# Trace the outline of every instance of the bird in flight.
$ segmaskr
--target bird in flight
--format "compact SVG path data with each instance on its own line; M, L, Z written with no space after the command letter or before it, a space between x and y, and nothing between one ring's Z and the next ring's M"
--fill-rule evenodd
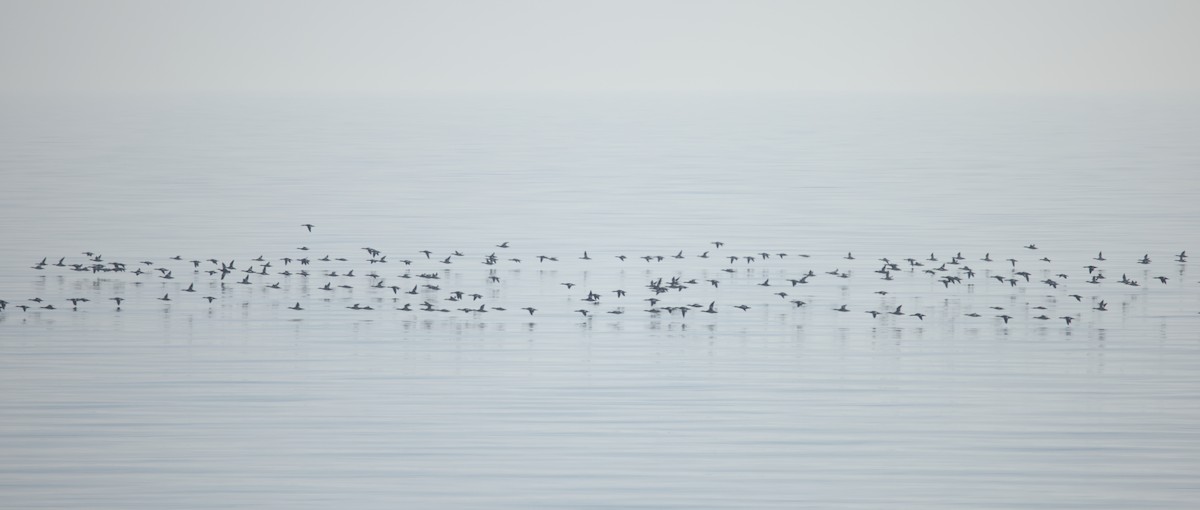
M307 228L308 232L311 232L315 225L306 223L301 225L302 226Z

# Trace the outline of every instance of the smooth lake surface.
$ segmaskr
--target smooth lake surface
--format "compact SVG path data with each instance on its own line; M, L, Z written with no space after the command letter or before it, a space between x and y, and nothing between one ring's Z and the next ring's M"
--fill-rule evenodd
M1176 262L1179 252L1200 253L1200 107L1196 101L1157 98L603 96L434 96L391 98L7 98L0 101L0 298L9 304L0 314L0 508L1192 508L1200 489L1200 259ZM681 285L656 295L648 284L677 278ZM126 272L92 272L110 262L125 262ZM364 247L379 249L388 259L372 263ZM881 280L882 257L898 265ZM1089 264L1107 278L1090 284ZM221 280L220 263L237 268Z

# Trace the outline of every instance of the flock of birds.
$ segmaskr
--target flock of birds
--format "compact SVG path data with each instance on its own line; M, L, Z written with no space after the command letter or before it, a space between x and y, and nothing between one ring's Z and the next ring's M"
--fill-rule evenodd
M556 282L564 294L554 303L575 303L552 312L531 305L506 307L499 266L513 268L536 261L540 269L560 260L558 256L508 257L497 254L511 252L508 241L493 245L496 249L474 261L487 267L473 288L444 288L444 276L472 260L460 251L436 254L429 250L414 251L412 258L392 259L377 248L363 247L369 269L353 268L350 258L308 257L309 247L301 246L294 255L270 259L260 256L242 264L234 260L169 258L169 262L108 260L98 253L84 252L82 261L46 257L30 266L35 272L69 271L141 286L158 284L163 295L154 299L167 305L183 300L218 302L248 298L236 289L248 286L280 291L285 280L300 279L320 286L304 286L304 296L287 308L297 314L314 307L339 307L364 312L388 308L411 313L461 313L476 316L487 313L576 314L588 320L599 314L641 313L686 319L689 313L710 314L747 312L753 308L785 305L790 309L826 308L831 313L865 313L874 318L893 316L922 322L929 314L906 303L887 302L888 308L861 310L801 291L818 279L851 279L853 271L802 269L794 272L777 268L788 258L810 260L807 254L770 253L728 254L719 240L708 250L686 256L681 249L674 254L637 256L613 255L618 264L653 263L694 257L725 265L717 271L708 266L700 277L683 274L689 267L670 275L649 277L637 289L585 289L573 281ZM1068 271L1059 271L1048 256L1039 257L1036 244L1022 247L1032 257L993 259L990 253L970 261L960 253L943 260L933 254L920 258L879 258L872 275L879 296L889 296L888 285L900 276L927 279L947 289L961 285L999 285L1011 288L1039 287L1076 307L1056 314L1045 305L1031 306L1032 314L1022 316L997 304L961 315L972 318L988 318L1006 326L1014 320L1061 321L1068 327L1086 314L1108 312L1110 303L1104 297L1104 285L1142 286L1124 274L1118 279L1108 274L1103 253ZM75 296L54 298L36 296L0 299L0 313L70 311L100 307L92 298ZM738 297L761 296L748 302L720 303L720 289L741 286ZM132 299L125 295L107 295L112 310L120 311ZM753 273L754 266L772 260L776 273ZM1150 255L1125 263L1151 266ZM596 259L585 250L578 258L585 265ZM1172 256L1175 263L1186 264L1186 251ZM1169 276L1150 276L1160 285L1167 285ZM849 252L841 258L850 263L859 259ZM696 294L706 294L709 299L693 303ZM402 273L382 269L398 266L404 269ZM302 224L309 234L317 226ZM761 282L746 277L766 275ZM707 292L684 292L704 288Z

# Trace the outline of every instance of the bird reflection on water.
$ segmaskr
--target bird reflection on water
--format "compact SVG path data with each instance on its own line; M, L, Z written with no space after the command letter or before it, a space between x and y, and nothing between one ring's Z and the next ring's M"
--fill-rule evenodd
M998 328L1061 319L1060 328L1080 327L1108 311L1114 299L1129 298L1112 286L1140 287L1126 272L1118 280L1108 284L1105 272L1152 265L1150 254L1105 266L1055 262L1049 256L1023 264L1010 256L994 267L990 251L971 268L961 251L942 263L933 252L926 259L884 257L869 263L847 251L836 259L871 265L875 277L839 267L820 275L813 269L825 261L807 254L762 251L709 257L706 250L689 259L682 248L666 255L591 257L588 250L562 264L566 271L577 270L580 277L548 284L541 278L531 286L519 278L522 262L517 256L502 260L493 252L470 256L462 251L410 250L426 257L399 260L404 272L383 272L390 263L384 251L366 246L367 258L356 261L347 256L313 258L280 253L270 260L260 254L241 270L235 261L216 258L186 260L180 255L169 257L167 263L111 261L94 252L84 252L81 262L64 255L51 265L47 256L30 267L43 279L53 270L75 273L80 280L93 280L101 298L115 302L115 309L104 308L81 296L10 296L0 302L0 312L29 314L134 310L151 304L122 293L123 284L151 285L149 274L168 281L192 269L189 282L160 282L164 311L205 301L209 307L232 303L248 309L285 309L296 315L346 310L372 314L371 319L413 319L421 314L460 312L466 321L495 321L498 314L521 313L531 321L613 321L658 320L697 321L695 310L720 321L720 311L775 310L778 295L793 315L798 321L813 320L816 313L861 311L893 327L937 321L954 322L962 319L994 324ZM629 272L642 272L642 283L636 290L591 288L587 281L610 281L596 273L616 272L620 280ZM560 257L538 253L535 272L560 278L560 269L545 269ZM786 292L755 291L754 287L771 287L772 278L790 283L790 291L807 290L800 300ZM206 286L218 295L172 300L171 293L197 293L196 285ZM308 223L302 225L308 241L318 240L320 230ZM1040 292L1041 303L1025 302L1026 311L1015 300ZM1185 251L1172 256L1182 275L1188 257ZM955 297L937 308L923 303L925 299ZM1171 278L1143 270L1147 277L1169 286ZM326 279L318 294L310 291L309 280ZM455 270L476 260L486 268L484 275L469 267ZM493 246L516 253L522 248L503 241ZM419 280L410 287L392 284L393 279ZM869 302L894 311L861 310ZM127 265L144 264L149 271L126 271ZM52 306L60 300L71 303L70 311ZM728 253L725 242L706 243ZM513 271L514 277L500 278L497 270ZM245 275L239 280L226 279L237 271ZM1102 252L1091 260L1108 263ZM237 284L261 291L237 291ZM443 275L455 277L445 289ZM825 278L835 284L811 286ZM1031 243L1022 249L1046 251ZM829 304L811 311L810 303ZM272 259L282 264L283 271L277 271ZM471 306L453 305L469 299ZM307 269L289 271L294 264Z

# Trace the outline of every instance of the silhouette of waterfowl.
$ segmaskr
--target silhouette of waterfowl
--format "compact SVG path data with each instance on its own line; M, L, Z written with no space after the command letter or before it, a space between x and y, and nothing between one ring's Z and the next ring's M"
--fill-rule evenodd
M288 266L294 261L303 266L309 263L307 258L294 260L290 257L282 257L268 261L264 253L254 259L255 265L240 269L236 268L233 260L223 263L216 259L206 259L214 265L207 271L198 270L202 263L200 259L187 261L197 278L186 286L176 287L163 285L169 289L174 289L178 292L195 293L195 284L214 283L220 279L220 292L234 292L223 281L228 274L236 270L245 274L238 284L251 285L251 275L269 275L269 269L276 260L281 261L283 266ZM726 281L710 278L687 278L681 269L680 274L670 277L670 283L664 278L654 278L646 288L655 295L671 291L680 292L688 292L689 287L704 282L710 284L714 292L726 293L726 287L745 288L750 285L768 287L771 278L783 278L776 275L776 268L772 267L770 273L759 273L759 269L749 267L744 270L736 270L728 267L719 269L732 275L742 272L752 276L757 274L765 278L759 282L753 280L747 281L734 277ZM66 262L66 257L60 257L55 264L49 264L48 257L44 257L40 262L34 265L36 269L45 271L60 268L66 268L65 270L96 273L124 272L124 264L119 261L104 261L100 254L87 254L88 263L75 264ZM958 252L940 266L922 270L918 273L933 275L935 281L943 284L943 288L949 289L950 284L962 284L964 278L969 280L975 276L975 270L960 262L966 261L961 252ZM332 292L323 302L337 302L348 299L351 294L331 294L336 289L353 289L354 268L339 267L338 269L350 269L342 273L338 271L321 271L333 279L345 278L345 280L327 282L324 286L313 289ZM914 269L922 266L920 262L911 258L906 259L913 270L902 273L900 267L887 257L878 259L884 263L872 272L881 275L883 281L900 280L902 275L915 275L919 272ZM1053 273L1054 266L1046 266L1039 282L1055 289L1064 288L1071 276L1065 272ZM1031 271L1015 271L1017 261L1014 257L1009 260L1013 269L1012 273L1005 275L987 274L1002 283L1009 283L1010 287L1018 287L1018 279L1023 278L1029 283L1032 279ZM693 308L702 312L716 313L715 300L707 307L697 304L659 308L654 301L647 313L657 313L664 309L673 314L678 309L681 316L688 310ZM382 276L373 271L364 276L369 279L366 292L370 293L377 289L391 289L394 297L404 290L399 285L387 285ZM169 263L159 266L148 260L143 260L140 264L157 277L165 280L173 278L172 270L180 267ZM787 252L773 253L767 251L762 251L751 255L727 257L731 264L742 258L748 265L760 260L767 261L775 254L778 260L784 259ZM455 289L446 300L451 301L465 300L468 294L472 301L483 300L483 293L469 293ZM1094 265L1084 266L1090 276L1086 283L1098 284L1104 281L1104 275L1100 272L1100 268ZM372 264L386 263L386 257L378 250L371 248L363 248L372 257L366 261ZM666 257L682 259L685 249L678 249L674 255L647 255L642 258L648 262L661 261ZM495 284L502 281L493 268L479 280L466 279L481 284L485 281L489 284ZM465 313L482 313L495 310L500 312L504 307L493 307L481 304L479 308L458 308ZM814 271L808 270L805 276L786 278L793 288L798 285L808 283ZM303 269L294 274L286 270L275 273L285 278L307 278L308 272ZM785 301L789 299L798 307L803 306L806 302L795 299L786 292L771 292ZM436 274L409 272L396 276L402 278L418 277L436 279ZM288 288L282 287L282 281L271 283L263 282L263 287L277 291L289 292ZM502 263L494 252L483 257L483 263L492 266ZM590 291L584 300L595 306L600 302L600 295ZM874 318L883 313L903 316L901 305L893 312L865 311ZM850 271L844 272L836 269L825 273L844 279L851 278ZM440 263L449 263L453 261L453 257L462 256L462 251L454 251L451 255L436 261ZM506 287L487 285L492 297L497 297ZM632 294L621 289L611 290L619 300ZM318 262L344 262L348 259L340 257L335 259L327 255ZM75 309L83 305L85 298L68 298ZM1123 275L1120 282L1124 285L1137 286L1138 282ZM1164 275L1160 276L1148 276L1158 280L1165 285L1169 283L1169 278ZM1108 302L1100 301L1100 305L1094 308L1098 311L1106 311ZM1179 262L1186 261L1186 252L1181 252L1174 258ZM144 275L144 271L137 269L130 273L130 278ZM1082 302L1082 294L1068 294L1065 296L1075 298L1077 303ZM429 291L439 291L439 286L427 284L423 286ZM414 285L407 294L417 294L422 285ZM842 258L848 260L858 259L849 250ZM553 257L543 255L538 258L543 262L558 260ZM1150 259L1147 253L1137 262L1148 265ZM1048 264L1053 264L1050 257L1041 257L1039 260ZM176 255L169 260L184 262L182 255ZM584 250L582 260L591 260L590 253ZM928 316L923 314L908 314L922 320ZM829 287L817 286L813 290L820 293ZM694 258L708 258L710 252L704 252ZM989 251L981 260L992 262ZM748 311L750 304L736 306L744 311ZM431 305L428 311L443 311L445 310ZM935 254L930 252L928 261L937 261ZM495 246L508 249L510 243L506 242ZM837 311L849 311L848 305L842 305ZM884 290L878 290L874 293L885 296L889 294ZM432 259L430 250L423 250L428 259ZM304 287L291 287L291 292L297 292L295 289L309 289ZM1036 245L1026 245L1026 249L1036 249ZM1036 306L1033 310L1047 310L1042 306ZM123 303L114 299L119 310ZM140 285L143 281L133 280L133 285ZM1095 258L1103 261L1102 251ZM616 255L618 259L625 260L625 255ZM519 259L514 258L507 261L519 263ZM413 261L401 261L407 265L412 265ZM842 285L843 291L853 287ZM612 311L627 312L620 308ZM1038 317L1032 318L1039 320L1049 320ZM566 285L570 291L574 285ZM367 294L368 298L379 294ZM359 309L367 308L359 303ZM1050 312L1048 311L1041 316L1048 316ZM212 303L214 298L210 298L208 302ZM584 278L589 278L585 271ZM169 298L169 294L164 294L164 297ZM0 304L0 311L5 308ZM584 316L591 317L591 312ZM403 310L398 306L395 310ZM800 254L801 258L808 258ZM207 275L208 279L200 275ZM1075 319L1071 315L1064 315ZM112 280L99 280L103 282Z

